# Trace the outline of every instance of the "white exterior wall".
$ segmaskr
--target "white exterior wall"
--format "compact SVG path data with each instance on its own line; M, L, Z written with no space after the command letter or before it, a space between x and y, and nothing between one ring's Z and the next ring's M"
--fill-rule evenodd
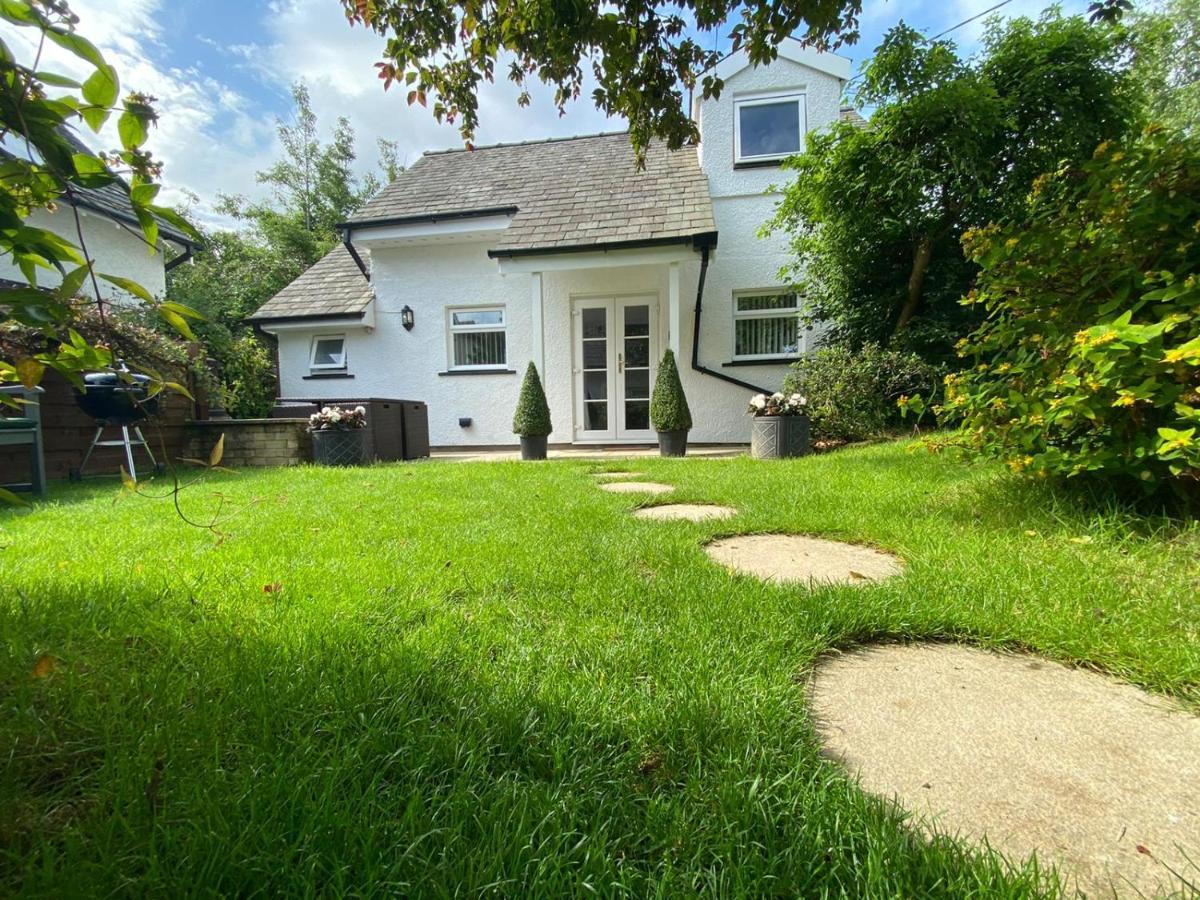
M165 294L165 260L161 252L156 252L142 239L136 226L122 225L107 217L81 209L79 213L88 254L94 262L97 271L133 279L159 299ZM79 246L73 209L63 203L55 213L36 209L27 220L27 225L51 231ZM20 282L26 280L9 255L0 258L0 277ZM55 269L40 269L37 283L42 287L54 287L62 281ZM104 298L118 300L129 299L129 294L100 279L100 291ZM95 296L89 280L83 290L89 296Z
M490 446L515 444L511 421L525 367L533 356L531 274L500 274L498 264L485 251L496 243L494 236L471 243L425 244L398 249L372 249L376 326L372 332L362 328L323 327L279 333L281 395L290 398L380 397L419 400L428 403L431 444L435 446ZM700 103L701 163L709 182L720 241L709 265L703 304L700 364L772 391L782 384L788 365L727 366L734 353L733 291L781 285L778 273L789 257L784 238L758 239L758 228L771 217L776 201L765 190L782 180L779 168L734 169L734 98L746 93L803 91L806 95L806 120L809 131L827 126L839 116L842 82L833 76L783 58L766 68L743 70L727 78L721 99ZM548 272L542 273L545 365L542 375L553 422L552 445L573 442L575 426L571 298L652 294L657 297L659 355L668 347L668 265L661 264ZM743 443L749 441L749 420L745 412L751 391L690 369L699 254L680 265L680 375L695 421L689 440L698 443ZM509 374L442 375L448 370L447 307L502 304L506 311ZM348 371L354 378L307 378L312 336L345 332ZM406 304L414 309L415 327L408 333L400 325L400 311ZM473 420L468 429L458 426L460 416Z

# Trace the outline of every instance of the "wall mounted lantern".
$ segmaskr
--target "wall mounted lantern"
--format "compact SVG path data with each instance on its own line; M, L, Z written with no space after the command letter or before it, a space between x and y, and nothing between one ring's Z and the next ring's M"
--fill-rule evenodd
M403 328L408 331L412 330L414 326L414 312L410 306L406 305L401 309L401 320Z

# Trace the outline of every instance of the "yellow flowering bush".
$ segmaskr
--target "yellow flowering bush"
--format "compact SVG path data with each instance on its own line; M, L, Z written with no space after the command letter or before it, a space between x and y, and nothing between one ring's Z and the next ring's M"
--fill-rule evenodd
M964 363L936 410L941 422L960 426L951 441L980 455L1001 458L1015 471L1042 476L1098 476L1155 491L1165 488L1200 498L1200 145L1154 126L1126 145L1102 144L1089 162L1039 178L1020 217L964 235L966 254L982 268L974 292L962 302L985 308L986 323L957 349Z

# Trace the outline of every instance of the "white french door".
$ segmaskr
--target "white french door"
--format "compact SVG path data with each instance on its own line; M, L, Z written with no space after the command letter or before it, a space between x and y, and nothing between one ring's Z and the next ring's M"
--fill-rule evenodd
M575 436L576 441L620 441L653 440L654 436L649 417L649 405L657 356L657 305L655 296L575 299L572 311L574 352Z

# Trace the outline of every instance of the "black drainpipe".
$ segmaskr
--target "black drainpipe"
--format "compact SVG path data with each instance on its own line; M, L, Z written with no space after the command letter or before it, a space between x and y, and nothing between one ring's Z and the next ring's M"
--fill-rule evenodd
M342 233L343 243L353 259L363 276L370 282L370 275L368 269L360 256L351 241L351 232L350 228L345 228Z
M699 360L699 346L701 330L702 301L709 259L710 248L704 245L701 249L701 261L695 305L693 343L691 363L691 368L695 371L759 393L770 394L774 392L770 389L761 387L700 365Z

